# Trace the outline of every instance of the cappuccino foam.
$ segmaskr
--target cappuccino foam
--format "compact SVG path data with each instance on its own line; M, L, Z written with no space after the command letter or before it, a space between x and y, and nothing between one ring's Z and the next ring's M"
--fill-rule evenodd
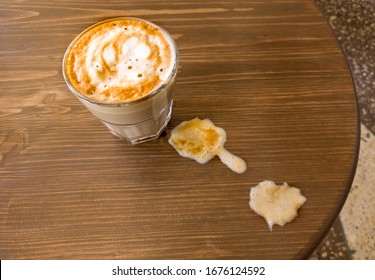
M107 21L93 27L85 32L73 44L66 60L66 73L69 81L78 92L94 100L111 103L134 101L148 95L160 86L167 80L173 70L175 53L171 42L158 27L141 20L126 18Z

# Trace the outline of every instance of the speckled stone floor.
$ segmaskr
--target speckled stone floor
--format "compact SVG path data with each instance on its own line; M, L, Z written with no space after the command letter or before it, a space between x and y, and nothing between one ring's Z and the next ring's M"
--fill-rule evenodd
M351 191L339 217L330 231L309 259L356 259L361 260L368 259L375 260L375 138L375 0L315 0L333 30L346 57L351 70L358 100L361 118L361 137L359 161Z

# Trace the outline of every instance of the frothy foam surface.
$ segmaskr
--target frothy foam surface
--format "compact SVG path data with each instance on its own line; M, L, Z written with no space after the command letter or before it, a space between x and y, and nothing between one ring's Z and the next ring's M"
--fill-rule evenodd
M237 173L243 173L248 169L245 161L227 151L224 147L226 140L226 133L224 129L216 126L209 119L201 120L198 117L189 121L183 122L172 130L169 142L181 156L192 159L202 164L206 163L215 156L219 156L222 162L228 166L232 170Z
M98 101L107 102L124 102L136 100L150 93L162 84L170 75L174 65L175 54L171 42L160 29L143 21L132 19L117 19L104 22L90 29L80 37L71 49L66 59L66 71L69 81L80 93Z
M294 187L290 187L286 182L282 185L277 185L271 181L263 181L256 186L251 188L250 193L250 199L249 206L253 211L264 218L268 224L271 231L274 224L282 226L291 221L298 216L297 210L305 203L306 199L301 193L299 189Z

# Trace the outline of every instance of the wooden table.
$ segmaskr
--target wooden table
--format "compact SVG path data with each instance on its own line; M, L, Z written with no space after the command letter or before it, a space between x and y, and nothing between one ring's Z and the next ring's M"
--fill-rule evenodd
M41 1L1 1L0 11L0 259L294 259L307 258L335 220L348 194L357 162L359 126L355 93L346 61L327 23L313 1L165 1ZM176 40L180 53L180 62L173 115L166 132L156 141L134 146L113 137L68 90L62 77L61 62L66 48L75 36L90 25L104 19L119 16L135 16L150 20L166 28ZM248 171L241 175L232 172L216 158L204 165L179 156L167 141L171 128L194 117L207 118L226 130L228 137L226 148L247 161ZM296 219L282 228L276 225L271 233L265 221L249 209L249 188L266 179L299 187L308 200Z

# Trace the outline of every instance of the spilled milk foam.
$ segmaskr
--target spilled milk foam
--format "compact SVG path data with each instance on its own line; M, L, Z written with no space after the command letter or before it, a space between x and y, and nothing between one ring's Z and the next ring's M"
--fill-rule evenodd
M189 121L184 121L172 130L171 135L168 141L182 157L190 158L202 164L206 163L216 156L219 156L220 160L232 170L237 173L244 173L247 169L247 165L245 161L229 152L224 147L227 137L224 129L216 126L214 124L211 120L207 119L202 120L198 118L195 118Z
M71 91L113 134L129 141L134 144L156 139L166 126L171 117L175 82L178 66L178 50L172 37L162 28L150 22L141 19L124 17L111 19L95 24L84 31L71 43L65 54L63 62L63 73L66 83Z
M274 224L283 226L295 219L298 215L298 209L308 200L301 193L300 189L290 186L286 183L277 186L273 181L268 181L266 180L251 188L250 191L250 197L249 206L253 211L265 219L271 231Z

